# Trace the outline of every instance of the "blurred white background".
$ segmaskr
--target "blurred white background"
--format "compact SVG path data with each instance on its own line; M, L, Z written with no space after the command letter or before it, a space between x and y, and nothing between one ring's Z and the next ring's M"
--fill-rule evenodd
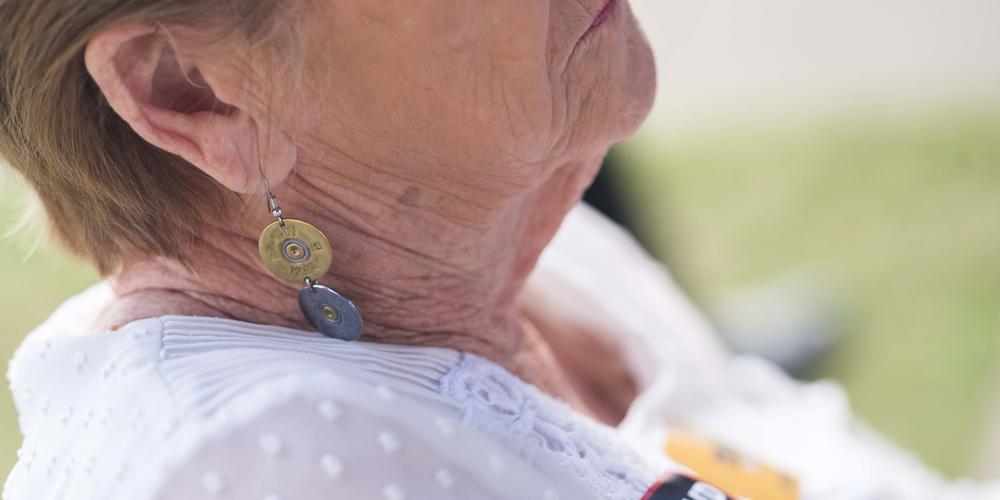
M907 110L915 105L964 103L1000 99L1000 0L704 0L685 2L670 0L633 0L633 7L656 51L659 74L659 94L650 126L680 129L709 120L734 119L749 113L754 118L802 118L803 114L823 113L835 109L875 107L886 110Z

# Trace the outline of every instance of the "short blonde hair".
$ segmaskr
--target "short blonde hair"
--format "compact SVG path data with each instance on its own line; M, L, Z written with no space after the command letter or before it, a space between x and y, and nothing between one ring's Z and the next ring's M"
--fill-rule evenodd
M84 66L83 53L88 41L105 28L123 22L146 22L169 26L190 26L242 32L249 42L270 37L280 9L289 6L280 0L0 0L0 136L0 154L36 191L56 237L76 253L94 262L104 275L112 271L125 255L160 255L184 261L183 248L204 214L224 209L219 184L187 162L142 140L110 107Z

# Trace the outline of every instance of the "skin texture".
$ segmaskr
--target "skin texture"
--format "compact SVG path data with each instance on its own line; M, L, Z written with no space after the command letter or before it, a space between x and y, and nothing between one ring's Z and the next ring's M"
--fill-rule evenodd
M621 365L613 346L584 341L588 348L576 350L572 331L587 339L587 331L562 326L520 302L524 283L538 256L594 176L609 146L633 132L650 108L655 85L652 57L626 2L615 3L600 26L592 26L605 0L341 0L309 3L296 20L294 42L279 55L226 38L207 44L200 34L183 28L133 24L109 28L89 42L85 56L87 68L115 111L147 141L184 158L219 182L231 209L190 230L194 236L187 267L162 258L131 257L110 278L118 299L102 314L99 329L115 329L132 320L163 314L207 315L309 329L297 307L298 284L284 282L268 273L257 256L256 241L261 229L272 221L264 203L265 179L289 217L306 220L326 233L334 249L334 266L319 280L353 300L365 317L364 341L443 346L483 355L547 391L607 420L620 417L622 401L594 396L623 384L616 376L609 387L590 390L597 382L581 382L558 359Z

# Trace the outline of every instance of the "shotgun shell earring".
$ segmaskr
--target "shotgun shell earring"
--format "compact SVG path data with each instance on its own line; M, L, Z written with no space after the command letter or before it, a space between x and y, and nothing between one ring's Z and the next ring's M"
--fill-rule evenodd
M268 204L271 215L277 219L263 230L259 239L259 253L265 265L273 274L286 280L304 284L299 293L299 305L304 316L318 331L330 337L348 341L357 339L362 334L363 320L353 303L332 289L321 284L316 281L327 272L332 262L332 252L328 239L319 229L301 220L283 218L282 210L275 195L267 192Z

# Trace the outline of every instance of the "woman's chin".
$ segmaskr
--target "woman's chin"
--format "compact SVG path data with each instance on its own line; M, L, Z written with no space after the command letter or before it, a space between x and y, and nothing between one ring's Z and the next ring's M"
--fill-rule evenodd
M595 115L604 117L603 127L609 144L621 141L632 135L642 124L652 109L657 85L655 62L651 47L626 2L622 3L623 11L614 17L614 30L599 34L606 37L594 46L596 53L594 59L603 63L594 65L602 75L596 81L604 88L599 92L593 92L587 97L601 96L588 104L604 111Z
M655 62L651 48L644 34L633 19L634 29L629 30L623 67L623 76L621 84L621 107L618 113L621 136L616 139L621 140L633 134L641 125L649 114L653 106L657 87Z

